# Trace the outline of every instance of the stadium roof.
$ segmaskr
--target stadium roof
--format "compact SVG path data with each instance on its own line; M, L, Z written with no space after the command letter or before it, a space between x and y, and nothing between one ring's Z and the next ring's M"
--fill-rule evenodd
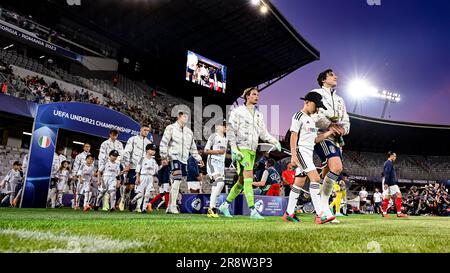
M344 148L350 150L370 152L386 152L390 150L396 151L397 153L423 155L441 155L450 156L450 144L448 141L450 138L450 126L413 123L408 122L392 121L362 116L354 114L350 114L351 126L351 131L349 135L345 137L346 146Z
M385 153L389 151L394 151L400 154L431 156L450 156L450 143L446 140L450 139L450 126L442 125L423 124L406 122L394 121L368 117L349 113L351 125L350 134L344 137L345 144L344 150L364 152ZM285 140L290 136L289 129L283 141L285 147L289 147L288 142Z
M62 18L72 20L121 44L121 57L134 56L139 59L143 70L149 80L169 89L182 87L190 95L208 95L207 91L187 84L184 80L187 49L195 52L228 67L227 96L221 98L228 103L234 101L246 87L259 85L290 73L303 66L320 58L320 53L301 36L269 1L265 1L272 12L264 14L248 0L184 0L174 1L166 0L156 1L144 0L134 1L112 0L81 1L81 6L69 6L65 0L32 1L22 0L5 0L3 5L13 7L19 12L30 14L40 22L56 25Z

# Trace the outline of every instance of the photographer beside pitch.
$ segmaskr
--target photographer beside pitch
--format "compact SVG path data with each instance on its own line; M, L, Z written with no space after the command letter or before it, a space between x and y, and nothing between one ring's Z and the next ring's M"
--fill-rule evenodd
M336 74L330 68L318 74L317 82L321 88L312 90L311 92L318 92L322 97L322 101L325 107L320 109L317 114L311 115L319 131L319 136L331 129L336 132L335 135L328 137L315 145L314 150L319 157L325 167L322 175L323 181L322 190L320 190L320 184L315 182L310 184L310 191L311 195L320 195L323 203L328 202L332 192L334 183L336 183L340 175L343 170L342 155L341 149L344 145L342 136L349 134L350 130L350 121L346 109L344 100L336 94L337 78ZM326 206L323 211L327 217L332 215L330 207ZM339 223L336 219L332 223Z

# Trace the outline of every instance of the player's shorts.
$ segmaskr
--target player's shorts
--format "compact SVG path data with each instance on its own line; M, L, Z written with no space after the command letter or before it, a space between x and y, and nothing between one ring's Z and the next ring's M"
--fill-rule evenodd
M185 177L187 176L187 164L181 163L181 162L177 160L174 160L170 162L170 170L172 174L176 171L180 171L182 172L182 176Z
M103 178L102 188L104 192L105 191L110 192L110 191L114 192L116 191L117 177L115 176L106 176L104 177Z
M337 146L331 141L327 140L318 143L314 146L314 150L319 157L323 165L327 164L327 160L334 157L339 157L342 161L342 156L341 149Z
M135 169L130 169L127 174L127 179L125 185L134 185L136 180L136 173Z
M225 164L223 161L208 157L207 164L207 172L208 176L212 179L215 176L224 177L225 175Z
M81 183L82 187L80 193L80 194L89 193L87 192L92 192L92 189L90 181L84 181L82 185Z
M243 170L246 171L253 171L254 165L256 158L256 152L251 150L245 149L241 149L240 151L243 155L244 156L242 160L238 162L237 167L237 172L240 176L241 175Z
M141 175L140 179L141 181L141 183L136 187L135 192L138 193L146 193L154 191L153 180L153 176L151 175Z
M399 185L391 185L393 186L388 186L387 190L384 190L383 188L383 197L387 197L387 196L391 195L391 196L401 192L398 186Z
M310 172L316 170L316 166L314 165L313 158L313 150L302 148L301 147L297 149L297 155L299 162L300 166L297 167L295 173L295 177L305 177Z
M200 190L201 188L200 182L196 181L189 181L187 182L188 186L188 190Z
M170 184L168 183L164 183L160 185L159 186L159 190L160 194L167 193L171 192L170 191Z
M63 192L65 190L66 186L66 182L64 181L58 181L57 184L57 191Z

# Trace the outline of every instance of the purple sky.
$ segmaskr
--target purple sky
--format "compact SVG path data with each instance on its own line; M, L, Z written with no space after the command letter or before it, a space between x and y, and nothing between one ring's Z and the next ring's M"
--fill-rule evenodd
M332 67L338 76L338 94L345 99L348 112L354 112L355 101L345 88L351 80L358 77L363 77L379 89L391 90L401 94L402 98L400 104L389 104L385 118L393 120L450 125L450 89L449 85L450 59L450 1L446 0L415 1L407 0L381 0L381 6L369 6L365 0L272 0L272 2L305 39L321 52L321 59L298 70L289 76L262 92L260 104L280 104L280 134L284 135L289 126L292 114L302 107L302 102L298 98L317 86L316 79L319 72ZM357 114L380 118L383 108L384 102L366 98L357 110Z

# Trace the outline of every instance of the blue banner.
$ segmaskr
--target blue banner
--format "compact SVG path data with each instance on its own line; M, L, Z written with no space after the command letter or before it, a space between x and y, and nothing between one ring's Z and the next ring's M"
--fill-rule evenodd
M0 111L1 111L18 115L30 118L34 118L37 108L37 104L33 102L23 100L12 96L1 94L0 95Z
M254 198L255 207L261 215L266 216L282 216L287 208L288 201L288 197L274 196L255 195ZM242 208L242 215L249 215L250 213L247 203L244 200Z
M8 23L4 21L0 20L0 30L7 34L11 35L16 38L28 43L39 46L48 50L50 50L68 58L81 62L82 60L82 56L78 54L66 49L62 47L48 42L40 38L33 35L34 34L29 34L29 32L22 29L14 25Z
M51 103L38 106L33 132L29 157L29 165L26 176L26 182L22 200L21 207L45 208L46 206L53 159L55 153L58 130L63 129L101 137L107 139L109 136L110 129L114 128L119 131L119 140L126 142L132 136L139 134L140 125L129 117L121 113L102 106L82 103L71 102L69 103Z

